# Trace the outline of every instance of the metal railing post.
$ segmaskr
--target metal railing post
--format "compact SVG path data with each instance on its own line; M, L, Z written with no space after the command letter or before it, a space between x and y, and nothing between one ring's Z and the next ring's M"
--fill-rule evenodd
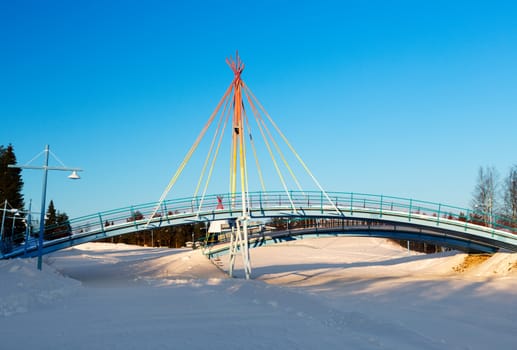
M99 211L98 216L100 221L100 225L101 231L104 235L105 236L106 236L106 232L105 231L102 217L100 212Z
M323 192L320 192L320 209L322 215L323 213Z

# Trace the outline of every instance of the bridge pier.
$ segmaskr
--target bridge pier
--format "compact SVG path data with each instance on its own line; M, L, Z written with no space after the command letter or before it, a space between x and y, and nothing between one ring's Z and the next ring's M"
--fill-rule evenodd
M235 260L237 256L240 253L246 279L250 279L251 273L251 266L249 254L248 229L248 225L249 217L245 216L239 217L236 221L236 225L232 226L230 243L229 252L229 276L234 278L233 273L235 265Z

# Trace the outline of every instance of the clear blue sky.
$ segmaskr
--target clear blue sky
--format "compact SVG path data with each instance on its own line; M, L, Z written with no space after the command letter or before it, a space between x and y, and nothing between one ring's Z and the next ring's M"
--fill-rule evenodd
M517 159L517 5L512 1L258 1L251 2L155 1L19 1L0 2L0 145L13 144L20 165L29 161L47 145L68 166L83 167L82 181L69 182L64 173L52 172L49 176L48 198L72 217L113 208L157 200L233 77L224 60L238 49L246 67L242 77L270 113L326 189L332 191L349 191L409 197L469 207L479 166L495 166L503 178ZM23 170L26 203L31 197L39 209L42 172ZM168 198L193 193L193 172ZM202 150L194 156L201 160L206 153ZM31 164L42 164L42 157Z

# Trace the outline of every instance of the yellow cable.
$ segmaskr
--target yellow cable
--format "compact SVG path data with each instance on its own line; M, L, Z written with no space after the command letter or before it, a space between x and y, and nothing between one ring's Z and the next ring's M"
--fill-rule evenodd
M293 202L285 181L281 171L278 165L275 157L273 151L272 153L271 147L264 132L262 128L260 115L259 115L257 110L254 108L253 104L249 104L253 107L252 108L254 111L255 118L261 134L262 136L267 149L272 160L276 171L279 177L283 187L288 197L292 207L293 211L295 211L295 206ZM247 97L247 95L246 90L245 88L245 93Z
M249 197L248 174L246 150L246 139L244 135L244 125L247 118L246 111L244 108L244 104L243 103L242 118L243 129L242 132L243 132L242 139L242 144L244 155L243 161L244 163L244 178L245 184L244 189L246 196L245 200L246 200L247 205L246 206L249 210Z
M269 129L263 120L262 118L261 120L268 135L283 162L290 174L293 179L299 190L303 192L303 190L298 180L293 171L289 165L284 155L273 136L269 130Z
M230 182L230 192L232 195L232 206L234 202L234 197L233 195L236 191L236 177L237 155L237 147L238 149L237 140L237 135L235 131L235 125L232 119L232 128L233 126L232 135L231 155ZM233 107L235 111L235 97L233 101Z
M339 210L315 177L302 159L291 145L288 140L281 131L257 98L254 95L250 89L244 83L245 92L250 94L260 108L274 127L287 145L293 153L305 170L309 175L317 186L320 189L334 209L340 214L342 213Z
M177 170L165 189L160 198L156 207L146 223L148 225L160 207L163 201L177 180L189 160L207 131L220 108L223 102L226 98L232 89L232 85L230 85L221 99L202 130L191 147Z
M221 123L224 118L224 116L226 109L228 105L229 98L227 98L216 129L214 135L212 139L211 144L201 171L195 191L193 197L196 197L198 193L200 186L205 174L206 168L208 164L209 160L212 155L213 148L219 132L220 131Z
M199 213L201 210L202 206L206 193L209 184L213 171L217 157L219 153L220 147L221 146L226 127L229 117L229 112L228 114L227 112L225 121L223 125L223 128L220 135L214 155L212 159L211 165L208 174L207 180L206 180L203 192L198 211Z
M256 150L255 144L252 136L248 118L247 119L247 114L245 118L247 128L254 157L257 168L260 184L261 182L261 187L263 192L266 192L265 182L264 182L262 170L260 166L260 164ZM247 95L248 99L250 98Z

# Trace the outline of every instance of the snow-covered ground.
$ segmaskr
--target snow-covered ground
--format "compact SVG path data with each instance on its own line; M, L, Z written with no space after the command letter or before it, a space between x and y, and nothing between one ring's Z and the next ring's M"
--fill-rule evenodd
M201 251L158 249L99 243L90 243L46 256L43 271L36 270L36 260L0 261L0 349L241 349L517 349L517 254L498 253L489 258L466 259L466 255L454 252L431 255L412 254L387 240L366 238L320 238L258 248L251 251L253 280L229 279L223 271L228 266L225 256L214 264L201 255Z

